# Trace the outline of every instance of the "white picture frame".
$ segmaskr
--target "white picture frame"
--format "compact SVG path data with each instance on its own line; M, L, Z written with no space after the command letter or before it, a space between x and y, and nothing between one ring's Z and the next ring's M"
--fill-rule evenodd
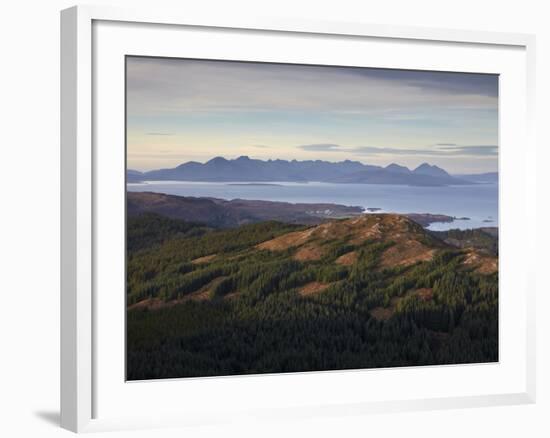
M204 16L153 9L139 11L103 7L79 6L61 11L61 357L61 426L75 432L212 423L226 420L222 411L187 413L177 407L166 413L161 406L147 416L132 416L123 411L103 416L99 393L105 393L109 387L100 385L108 363L102 362L97 354L102 338L97 326L99 270L100 263L97 236L102 192L97 185L111 181L108 170L118 171L115 164L109 169L104 165L105 155L98 158L95 149L100 135L93 126L100 118L96 85L101 71L94 63L105 46L105 38L93 29L99 23L130 24L134 26L154 26L153 32L181 27L206 33L224 30L238 30L241 36L252 40L262 33L278 36L323 36L348 37L355 41L366 39L412 44L450 44L473 48L477 47L521 53L522 65L517 66L526 82L518 92L510 95L519 101L525 118L517 122L521 129L509 135L522 142L521 150L507 152L511 163L513 153L521 154L524 160L517 177L521 180L521 191L509 192L510 199L523 199L534 212L535 174L535 143L533 138L534 78L535 39L531 35L387 26L359 23L317 22L305 20L244 18L228 21L222 17ZM264 417L281 419L315 415L336 415L428 409L531 403L535 402L535 282L528 260L524 260L514 278L521 287L521 322L518 329L521 365L515 375L518 383L512 391L505 388L480 394L468 393L418 397L412 393L390 398L363 399L346 395L345 391L331 398L330 390L315 403L304 400L299 408L277 398L272 404L253 408L243 404L237 418ZM247 383L254 379L254 386L273 385L274 376L250 376L220 379L207 379L212 391L224 390L214 382L221 381L233 390L240 387L247 393ZM286 378L286 386L302 382L306 385L337 384L338 373L317 373L312 377L297 373ZM534 245L536 233L534 217L517 216L513 221L511 216L525 213L510 213L510 226L518 221L530 221L525 232L527 246ZM178 382L167 381L157 390L147 383L148 389L158 395ZM113 57L125 52L124 46L115 44L113 39ZM193 386L206 385L206 379L193 379ZM505 187L508 175L504 166L501 177ZM347 373L343 378L352 381L357 374ZM133 383L132 395L141 390ZM475 374L479 370L472 367L466 372ZM431 373L438 374L436 367L430 367ZM374 370L369 375L383 372Z

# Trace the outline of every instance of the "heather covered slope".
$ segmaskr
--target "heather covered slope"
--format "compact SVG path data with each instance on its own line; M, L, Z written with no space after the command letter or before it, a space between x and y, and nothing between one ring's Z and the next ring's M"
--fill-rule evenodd
M372 214L327 222L313 226L263 222L227 229L214 229L153 215L138 216L129 223L128 236L130 241L148 231L165 230L156 239L150 238L147 245L129 247L127 280L128 326L128 379L136 379L317 370L497 361L498 357L498 288L497 257L474 247L458 248L429 233L416 223L401 215Z
M331 203L296 203L256 200L234 199L230 200L208 197L197 197L181 196L150 192L127 192L127 214L131 218L147 213L154 213L174 219L181 219L188 222L202 223L209 226L225 228L271 220L289 223L315 225L334 219L356 217L363 214L364 208L357 206L349 206ZM449 215L421 213L408 213L407 217L423 226L438 222L453 222L455 218Z
M246 224L272 220L290 223L311 224L317 224L325 220L360 215L363 211L362 207L322 203L293 203L256 200L245 200L241 199L227 200L215 198L193 197L187 197L149 192L127 192L127 213L131 217L147 212L160 214L172 218L193 222L198 222L217 227L234 227Z

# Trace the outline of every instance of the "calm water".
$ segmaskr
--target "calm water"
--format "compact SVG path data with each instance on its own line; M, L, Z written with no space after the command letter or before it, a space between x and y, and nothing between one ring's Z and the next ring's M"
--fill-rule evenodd
M226 183L180 182L161 181L126 185L129 191L149 191L183 196L212 197L226 199L237 199L279 201L297 203L333 203L366 208L381 208L383 212L444 214L457 217L469 217L470 220L455 221L449 224L443 223L432 224L429 229L442 230L453 228L473 228L485 226L498 226L498 184L484 184L467 186L423 187L388 185L309 183L272 183L275 185L252 185L244 183L238 185Z

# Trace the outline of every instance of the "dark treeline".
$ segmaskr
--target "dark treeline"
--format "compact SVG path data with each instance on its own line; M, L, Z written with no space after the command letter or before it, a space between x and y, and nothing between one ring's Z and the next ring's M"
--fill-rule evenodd
M432 231L431 233L437 237L458 247L472 247L484 250L486 253L493 255L498 255L498 238L485 229L470 229L464 230L456 229L452 229L447 231Z
M159 378L401 366L498 361L498 274L480 275L462 264L463 254L460 250L441 250L433 260L407 267L385 268L380 267L380 256L393 243L372 241L359 244L334 239L320 260L302 262L292 259L292 249L273 252L256 250L254 245L279 235L300 229L296 226L272 222L261 223L228 230L211 230L196 224L189 224L150 215L128 221L128 239L149 236L142 244L128 244L127 301L131 305L148 298L179 303L155 309L139 308L129 310L127 317L127 376L129 380ZM303 296L298 291L310 282L318 282L328 286L322 293ZM334 262L338 257L351 251L358 253L355 263L346 267ZM204 289L209 298L198 301L184 298ZM387 317L375 319L376 309L384 309ZM206 263L197 263L197 258L211 256ZM430 291L423 295L418 291Z

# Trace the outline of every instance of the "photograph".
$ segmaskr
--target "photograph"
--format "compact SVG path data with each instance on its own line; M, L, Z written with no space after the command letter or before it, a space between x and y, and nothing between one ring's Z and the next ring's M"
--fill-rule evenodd
M113 290L126 296L126 381L182 378L494 363L499 359L499 74L393 69L377 66L319 65L136 56L125 56L126 177L125 182L125 291Z

